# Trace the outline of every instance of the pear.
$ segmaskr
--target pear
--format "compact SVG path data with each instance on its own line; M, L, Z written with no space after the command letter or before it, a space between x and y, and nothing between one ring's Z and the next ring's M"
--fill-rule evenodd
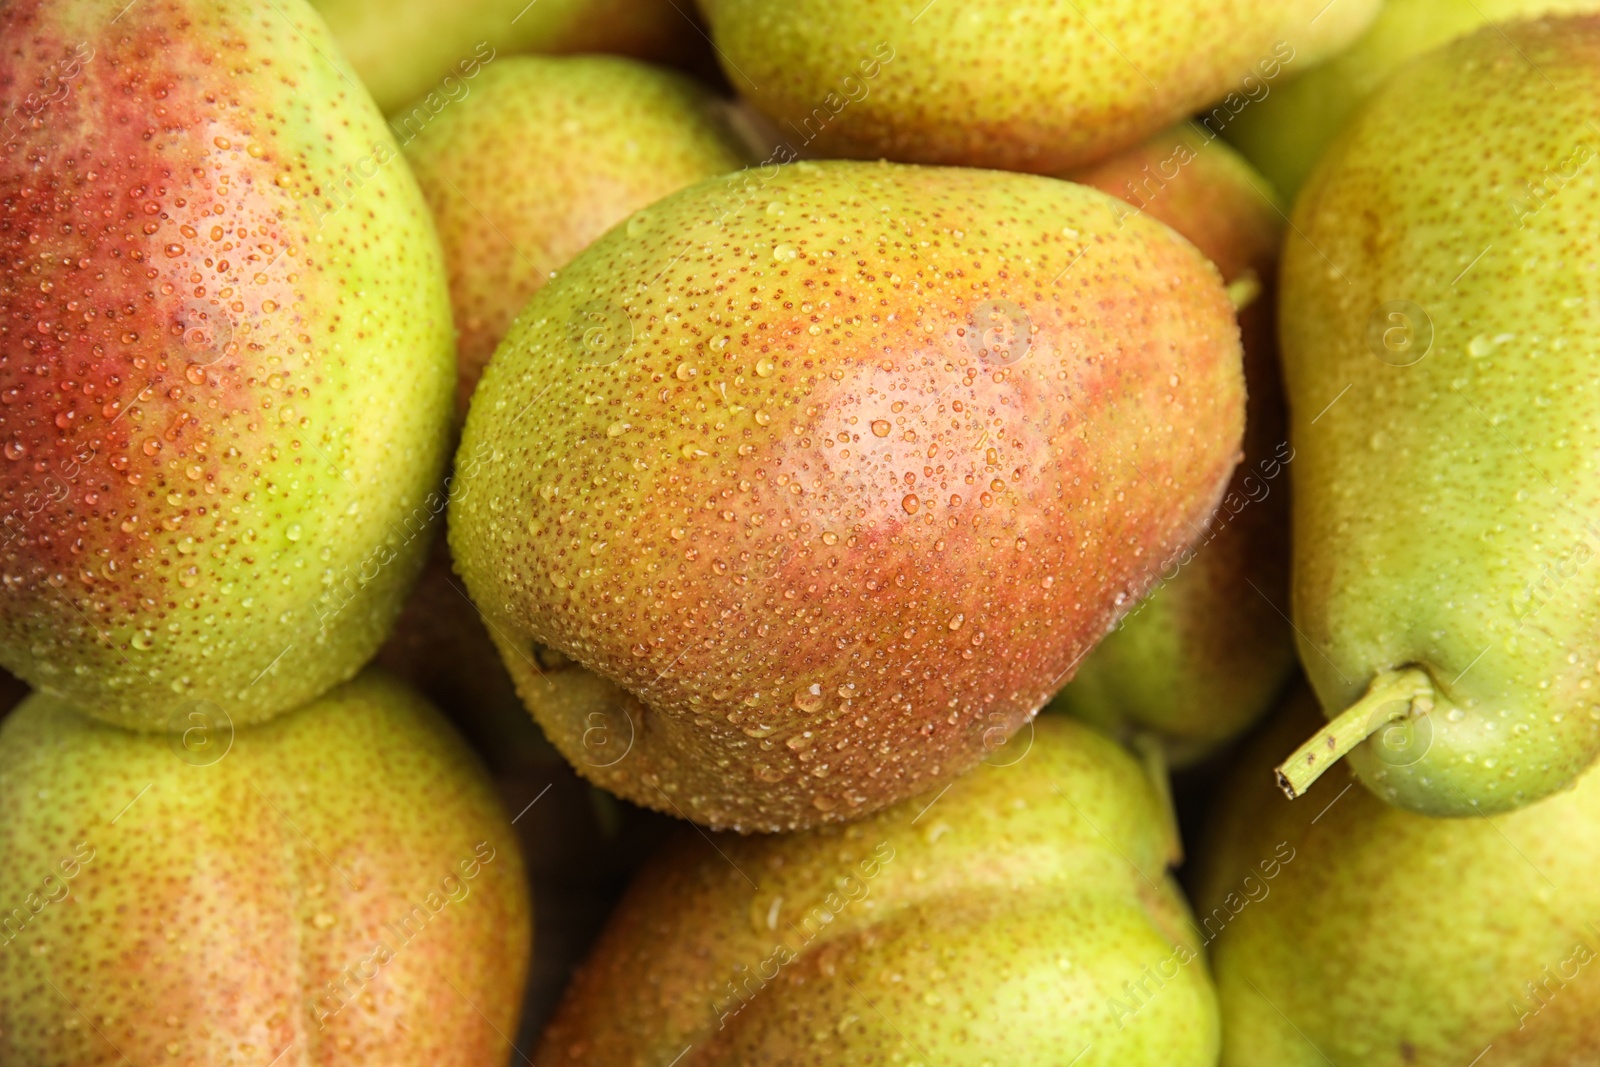
M220 706L196 700L184 735L140 735L98 722L45 695L32 696L0 727L0 908L0 1061L41 1066L125 1063L476 1065L507 1059L528 964L530 916L517 842L481 767L436 711L394 680L371 671L303 708L256 728L237 728Z
M465 425L451 510L451 543L457 564L522 694L553 743L591 780L637 803L721 827L774 831L856 817L952 779L1025 723L1171 557L1200 532L1238 457L1244 402L1238 327L1214 266L1159 222L1119 216L1104 193L1052 179L952 168L804 161L698 184L643 210L590 246L532 299L488 366ZM546 645L583 670L542 671L527 653ZM601 347L585 341L597 321L614 341Z
M641 873L573 983L532 1059L548 1065L659 1064L699 1067L755 1063L833 1065L885 1063L1212 1067L1219 1040L1213 994L1187 905L1166 868L1177 842L1159 791L1126 752L1092 729L1064 718L1048 718L1014 751L937 792L912 799L851 824L778 837L683 834Z
M661 0L469 0L444 5L433 0L311 0L329 25L338 43L383 111L391 112L436 88L446 100L465 98L478 74L503 55L518 52L560 53L607 52L663 60L684 55L702 42L703 34L691 17L692 6Z
M1188 764L1250 725L1273 705L1294 667L1293 635L1278 605L1288 604L1287 463L1290 459L1274 338L1273 292L1283 219L1268 185L1244 160L1201 126L1186 123L1072 177L1128 201L1133 208L1176 229L1216 264L1239 307L1249 393L1244 457L1202 543L1170 564L1153 591L1092 651L1052 705L1116 732L1150 730L1162 737L1175 763Z
M632 213L685 186L742 167L747 153L710 94L682 75L619 57L507 57L482 72L468 96L410 135L409 118L397 123L406 155L433 212L445 251L456 321L460 331L458 405L462 415L482 369L515 316L535 290L593 240Z
M1600 775L1583 775L1572 789L1502 816L1451 820L1425 817L1386 805L1337 770L1315 785L1302 804L1275 802L1268 769L1284 744L1316 720L1315 701L1304 691L1240 765L1220 805L1202 861L1196 898L1204 940L1209 944L1223 1017L1222 1067L1324 1067L1329 1063L1384 1067L1460 1067L1472 1063L1525 1067L1592 1062L1600 986L1589 971L1600 965L1600 886L1594 866L1600 851Z
M1600 11L1600 0L1388 0L1362 35L1341 52L1287 77L1225 127L1225 136L1287 196L1293 199L1322 153L1361 104L1391 74L1409 60L1489 23L1542 15Z
M34 107L29 121L8 126L9 147L0 153L0 203L14 205L0 225L0 453L0 566L7 594L0 620L0 662L42 690L125 727L182 730L181 705L197 699L222 705L241 727L304 703L355 673L380 645L425 557L433 518L445 507L435 488L448 452L454 361L446 276L426 207L387 129L304 0L259 0L222 7L196 0L149 0L111 19L100 5L65 0L0 8L0 98L12 118Z
M1231 116L1284 73L1348 42L1369 22L1380 0L1246 0L1175 5L1165 0L980 0L958 3L883 4L872 0L702 0L719 58L731 83L803 145L827 155L924 163L972 165L1049 174L1092 163L1140 142L1179 119L1215 103Z
M1589 458L1600 446L1589 352L1594 331L1587 305L1600 297L1600 284L1582 267L1600 229L1593 190L1600 171L1600 132L1590 126L1590 103L1600 82L1600 19L1572 18L1491 26L1422 58L1392 78L1330 148L1300 197L1282 269L1281 333L1294 448L1293 604L1301 657L1331 722L1282 765L1283 784L1292 797L1348 750L1364 782L1392 803L1431 815L1508 811L1570 785L1600 751L1600 706L1592 691L1600 654L1600 507Z

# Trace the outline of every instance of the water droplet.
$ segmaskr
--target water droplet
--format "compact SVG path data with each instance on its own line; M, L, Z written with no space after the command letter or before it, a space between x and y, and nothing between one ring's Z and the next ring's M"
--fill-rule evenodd
M25 446L19 441L14 439L7 442L4 449L7 460L20 460L25 454Z
M764 378L769 377L775 372L776 366L772 360L764 358L757 361L755 367L755 371L757 375Z
M791 261L797 258L798 254L798 250L792 246L787 244L778 244L773 250L773 257L776 261L783 262Z
M147 651L153 647L155 643L153 634L147 630L141 630L131 638L130 643L133 648L143 651Z
M836 544L838 540L838 535L830 531L822 534L822 541L827 545L831 546Z
M964 623L964 614L957 613L947 624L949 630L954 631L961 629Z
M687 362L684 362L679 364L675 371L675 376L681 381L687 382L697 375L698 372L696 368Z
M629 237L638 237L648 228L651 218L647 211L638 211L628 221L626 225L626 232Z
M757 764L754 769L756 777L764 782L773 783L781 781L786 777L786 773L783 769L766 764Z
M297 542L302 537L302 527L298 524L292 524L286 529L285 534L288 540L292 542Z
M887 437L891 430L891 424L886 420L874 420L871 424L871 431L876 437L883 438Z
M820 684L814 684L809 687L797 690L794 695L793 701L795 708L808 713L819 711L823 704L823 699Z
M165 248L165 254L170 258L176 258L184 254L185 250L183 245L176 243L169 243Z
M920 502L915 494L906 494L903 498L901 503L904 511L908 514L914 514L919 510Z

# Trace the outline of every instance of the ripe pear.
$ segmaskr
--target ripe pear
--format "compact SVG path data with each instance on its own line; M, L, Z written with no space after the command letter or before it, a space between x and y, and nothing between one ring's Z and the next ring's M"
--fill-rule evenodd
M1288 448L1274 333L1274 281L1283 220L1268 184L1240 157L1201 126L1185 123L1072 178L1126 200L1133 208L1174 228L1216 264L1240 309L1248 398L1245 456L1203 541L1168 565L1154 589L1087 657L1052 705L1113 731L1150 730L1162 737L1174 762L1187 764L1250 725L1276 701L1295 663L1292 633L1278 606L1288 604Z
M1282 271L1281 335L1295 449L1293 603L1302 660L1332 722L1281 767L1291 797L1348 749L1364 782L1392 803L1430 815L1466 815L1510 810L1570 785L1600 751L1600 707L1593 684L1600 661L1600 503L1590 465L1600 440L1588 351L1600 341L1587 306L1600 297L1600 282L1580 266L1597 250L1600 132L1590 126L1590 104L1600 83L1600 18L1571 18L1489 27L1414 62L1384 86L1326 155L1300 197Z
M8 596L0 621L0 662L42 690L128 728L167 730L185 701L212 700L242 726L304 703L355 673L381 643L424 559L449 437L454 359L446 277L427 209L386 127L304 0L259 0L222 7L196 0L147 0L111 20L99 5L65 0L0 8L0 101L12 118L33 107L0 154L0 203L11 205L0 226L0 471L0 569Z
M1589 971L1600 966L1600 886L1594 866L1600 851L1600 777L1590 771L1573 788L1501 817L1434 819L1388 806L1335 770L1313 787L1303 803L1287 804L1274 797L1268 768L1284 746L1316 721L1315 701L1304 692L1241 764L1211 828L1196 895L1200 924L1210 949L1223 1017L1222 1067L1325 1067L1329 1063L1384 1067L1460 1067L1472 1063L1528 1067L1592 1062L1600 985Z
M1291 200L1304 183L1315 163L1362 102L1392 74L1409 60L1489 23L1543 15L1600 11L1600 0L1387 0L1362 35L1342 51L1283 80L1226 126L1225 136Z
M607 52L663 61L703 46L703 33L691 18L692 6L661 0L469 0L444 5L434 0L311 0L327 22L340 46L385 114L411 102L436 86L451 99L489 65L514 52L562 53Z
M459 338L458 408L462 414L484 366L517 313L541 284L598 236L635 211L687 185L741 168L747 160L745 150L710 94L683 75L618 57L507 57L482 72L469 95L420 128L412 140L409 117L397 121L406 155L433 213L444 247Z
M1341 0L1334 15L1317 19L1327 0L1265 0L1177 5L1161 0L982 0L893 6L869 0L702 0L719 56L730 82L799 141L826 155L1001 168L1050 174L1098 161L1217 101L1242 102L1293 64L1303 65L1352 39L1372 17L1380 0Z
M1213 994L1187 905L1167 869L1177 843L1160 791L1126 752L1088 726L1052 716L1000 757L938 792L917 797L848 825L785 836L752 838L684 832L636 880L542 1038L534 1062L551 1067L635 1063L704 1067L752 1063L834 1065L881 1063L1211 1067L1219 1042Z
M1216 268L1162 224L1118 216L1110 196L1054 179L963 169L804 161L698 184L640 212L590 246L530 301L489 365L464 427L451 512L451 549L524 698L554 744L591 780L637 803L725 828L779 830L856 817L954 778L1026 722L1167 561L1200 532L1238 457L1244 401L1238 328ZM526 653L547 645L585 670L540 671ZM607 326L612 344L585 343L595 321Z
M253 728L237 728L218 705L196 701L184 735L141 735L103 724L44 694L29 698L0 729L0 957L0 1061L38 1067L161 1063L333 1065L477 1065L507 1059L528 964L530 915L516 839L480 765L436 711L394 680L371 671L300 710Z

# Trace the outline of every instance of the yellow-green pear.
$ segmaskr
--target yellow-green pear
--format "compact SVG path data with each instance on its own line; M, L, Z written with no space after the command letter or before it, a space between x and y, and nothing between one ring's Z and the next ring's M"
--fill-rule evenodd
M437 87L444 100L460 99L474 90L476 77L490 65L516 52L557 53L609 52L649 59L668 59L702 47L703 33L693 20L693 4L665 0L459 0L453 4L431 0L312 0L381 109L390 113Z
M535 290L593 240L632 213L687 185L740 168L747 153L711 94L680 74L619 57L505 57L481 73L468 96L427 122L403 112L394 122L410 165L433 212L444 248L459 339L458 409L463 413L483 368L512 321Z
M1350 41L1374 15L1379 0L1234 0L1175 4L1167 0L980 0L886 3L881 0L701 0L725 73L736 88L776 122L795 148L831 156L990 167L1050 174L1096 162L1214 104L1231 117L1292 66L1302 66Z
M1226 137L1291 200L1325 149L1368 96L1407 61L1488 23L1552 14L1600 11L1598 0L1385 0L1376 18L1351 45L1317 65L1295 71L1226 125Z
M1293 441L1293 609L1302 660L1331 722L1282 764L1283 785L1294 795L1348 750L1364 783L1391 802L1425 814L1467 816L1510 810L1570 786L1600 752L1600 492L1594 470L1600 449L1600 389L1589 355L1600 343L1592 307L1600 298L1600 278L1584 266L1600 253L1600 133L1591 114L1600 84L1600 17L1586 16L1488 26L1414 62L1385 84L1325 155L1299 199L1282 269L1281 335Z
M1286 804L1271 785L1271 766L1286 744L1316 725L1316 702L1303 690L1238 765L1201 848L1196 905L1203 938L1209 946L1224 1020L1221 1067L1326 1067L1328 1063L1369 1067L1543 1067L1594 1062L1594 1017L1600 1006L1600 883L1594 867L1600 852L1600 775L1589 771L1573 788L1506 815L1452 819L1430 818L1386 805L1338 769L1316 784L1301 802Z
M1029 1067L1213 1067L1219 1040L1212 989L1188 908L1167 869L1176 843L1161 792L1128 754L1089 726L1051 716L956 783L847 825L761 839L685 832L641 873L572 985L533 1058L542 1067L654 1064L699 1067L768 1064L820 1067L903 1063Z
M260 726L239 728L218 705L195 702L182 735L135 734L90 718L45 695L30 697L0 728L0 975L0 1062L40 1067L136 1064L471 1067L508 1059L528 967L530 923L527 889L514 833L481 766L436 711L394 680L371 671L307 706Z

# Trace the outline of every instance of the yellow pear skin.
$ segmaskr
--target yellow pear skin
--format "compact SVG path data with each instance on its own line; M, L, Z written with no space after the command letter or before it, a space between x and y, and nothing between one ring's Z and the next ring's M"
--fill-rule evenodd
M1281 332L1293 442L1293 608L1301 659L1331 722L1281 765L1291 796L1348 750L1364 783L1387 801L1429 815L1470 816L1511 810L1571 785L1600 751L1600 564L1600 493L1594 472L1600 440L1589 354L1600 342L1588 305L1600 298L1600 284L1582 265L1597 252L1600 133L1591 127L1590 103L1600 82L1600 18L1572 17L1486 27L1413 63L1384 86L1324 157L1298 202L1282 268ZM1400 746L1394 720L1411 738Z
M1037 1065L1211 1067L1219 1041L1212 990L1187 906L1166 868L1176 846L1164 803L1139 764L1106 737L1065 717L1050 717L996 753L994 760L949 786L854 822L793 835L752 838L684 832L641 873L567 993L533 1058L544 1067L671 1063L691 1067L761 1063L813 1067L890 1063Z
M303 708L256 727L237 728L217 706L196 704L183 735L138 734L100 723L45 695L30 697L0 729L0 978L0 1062L43 1067L175 1063L312 1067L480 1065L507 1058L529 963L529 899L515 836L480 765L436 711L394 680L370 671Z
M1594 1062L1596 1043L1593 1020L1600 1007L1600 886L1593 859L1600 854L1600 777L1589 771L1572 788L1516 811L1489 818L1437 819L1393 808L1364 790L1341 767L1316 784L1302 801L1286 803L1271 783L1271 763L1318 720L1315 699L1303 690L1240 761L1198 852L1197 917L1211 955L1223 1016L1222 1067L1325 1067L1329 1063L1379 1067L1464 1067L1470 1063L1531 1067Z
M1291 202L1324 151L1363 101L1406 62L1487 24L1539 16L1600 11L1597 0L1386 0L1370 25L1353 43L1324 61L1292 73L1225 127L1227 137Z
M683 187L743 167L747 155L712 95L683 75L621 57L506 57L481 72L470 94L410 135L409 118L397 124L406 156L433 213L444 249L459 339L458 408L462 415L483 368L517 313L539 286L596 238L635 211Z
M779 125L781 135L819 155L989 167L1049 174L1099 161L1214 103L1227 102L1229 116L1287 68L1308 63L1354 38L1377 10L1378 0L1248 0L1178 5L1164 0L970 0L960 3L889 4L871 0L705 0L702 5L726 74L736 88Z
M450 543L458 566L534 716L582 774L638 804L723 827L777 831L856 817L956 777L1025 723L1168 560L1200 533L1238 458L1245 402L1237 322L1215 267L1153 219L1116 217L1116 200L1080 185L1020 174L837 161L765 168L693 186L636 214L584 251L532 299L490 363L469 412L458 459ZM583 670L545 671L528 664L532 646L552 647ZM586 342L596 317L617 341L596 348Z

